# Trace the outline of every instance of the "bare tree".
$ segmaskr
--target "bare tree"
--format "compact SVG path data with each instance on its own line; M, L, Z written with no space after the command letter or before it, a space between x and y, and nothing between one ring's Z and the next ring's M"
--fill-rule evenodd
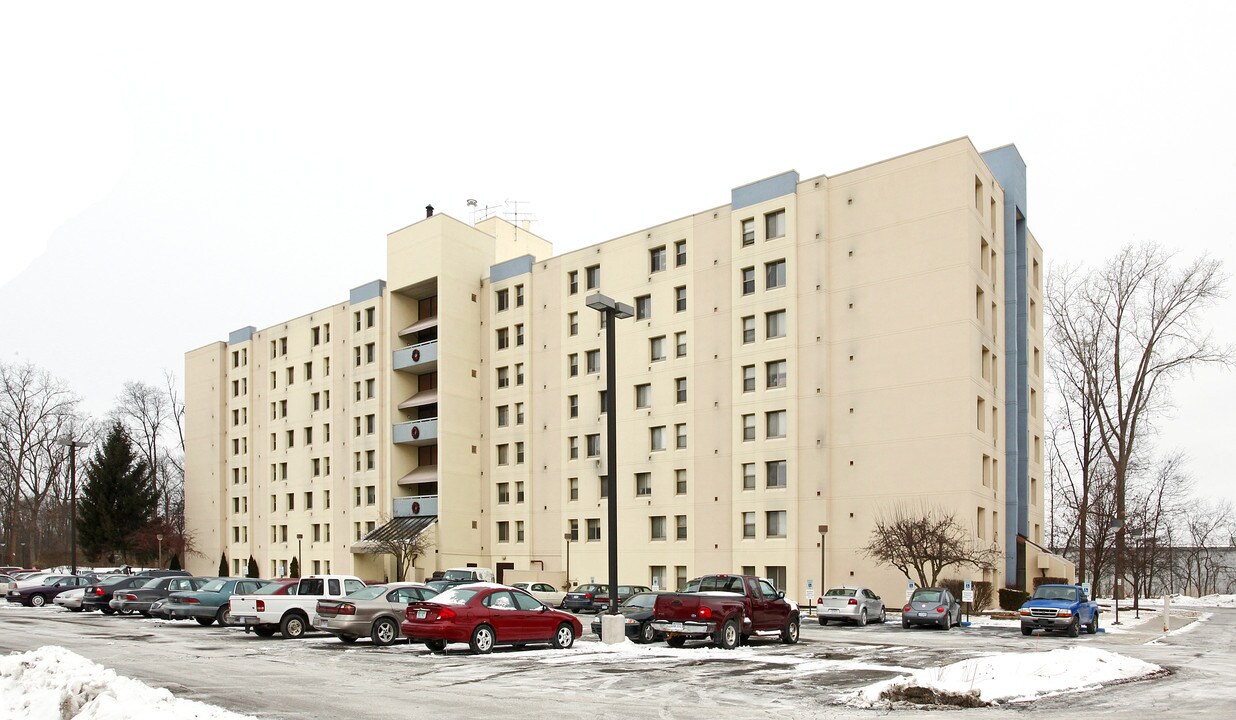
M1177 551L1182 561L1182 584L1179 589L1184 593L1194 592L1199 596L1220 592L1219 581L1225 570L1224 559L1229 550L1222 547L1231 543L1236 524L1236 516L1230 501L1198 499L1191 503L1182 517L1184 546Z
M396 582L402 581L419 556L426 554L433 545L433 539L427 530L411 535L397 532L381 533L367 541L374 553L391 555L395 563ZM387 526L391 519L388 515L382 515L378 524L381 527Z
M1232 364L1232 349L1217 345L1202 324L1202 314L1224 296L1220 262L1203 256L1180 268L1173 267L1175 255L1152 243L1127 246L1099 269L1086 273L1065 271L1055 280L1047 301L1047 310L1052 322L1051 338L1084 376L1084 394L1095 412L1100 446L1112 468L1114 480L1116 528L1115 577L1119 583L1123 576L1127 485L1141 444L1157 415L1166 407L1169 381L1179 373L1204 364Z
M894 567L910 580L916 579L921 587L936 586L942 572L949 568L961 569L968 566L986 570L995 568L1004 555L995 544L987 546L975 542L972 529L961 524L954 515L934 506L924 506L914 509L902 504L897 504L878 514L868 543L863 549L864 554L882 564Z

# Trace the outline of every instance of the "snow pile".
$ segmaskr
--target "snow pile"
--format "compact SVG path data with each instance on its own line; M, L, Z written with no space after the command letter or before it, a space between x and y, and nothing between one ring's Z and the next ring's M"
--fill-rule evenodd
M0 657L0 718L22 718L26 720L164 720L168 718L206 720L241 720L252 717L233 713L214 706L175 697L167 689L153 688L139 681L124 677L85 658L58 646L46 646L36 650Z
M1097 687L1101 684L1143 677L1161 671L1158 666L1109 652L1083 647L1073 647L1036 653L1007 653L969 659L941 667L921 669L911 674L872 684L859 691L851 700L854 704L871 705L881 701L908 695L905 691L912 688L925 688L948 696L975 697L985 703L1020 702L1033 700L1048 695Z

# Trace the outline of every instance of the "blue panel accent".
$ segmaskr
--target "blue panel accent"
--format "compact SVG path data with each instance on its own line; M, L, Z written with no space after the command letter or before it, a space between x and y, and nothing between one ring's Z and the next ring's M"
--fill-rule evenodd
M386 282L382 280L376 280L351 290L349 300L352 305L361 303L371 299L379 297L383 294Z
M731 194L731 209L735 210L786 195L795 193L799 178L799 174L792 170L781 174L732 189Z
M535 259L532 255L523 255L491 266L490 271L490 282L495 283L520 275L530 273Z
M255 326L249 326L233 331L229 335L228 344L231 345L249 341L256 330Z

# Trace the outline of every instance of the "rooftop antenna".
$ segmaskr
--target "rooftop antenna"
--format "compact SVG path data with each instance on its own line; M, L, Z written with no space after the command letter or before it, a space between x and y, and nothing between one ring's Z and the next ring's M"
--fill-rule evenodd
M476 225L476 219L478 200L469 197L466 201L466 205L469 209L472 224Z
M521 221L531 222L535 220L535 216L528 212L521 213L519 207L521 203L525 205L531 204L527 201L513 200L505 200L506 207L513 209L507 211L507 215L510 222L517 227L521 227Z

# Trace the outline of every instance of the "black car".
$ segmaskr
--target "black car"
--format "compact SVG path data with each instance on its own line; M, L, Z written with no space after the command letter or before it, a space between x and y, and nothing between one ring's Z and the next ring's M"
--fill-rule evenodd
M149 609L154 602L167 597L173 592L187 592L197 590L212 578L200 577L184 577L178 576L154 577L141 586L115 592L108 606L122 614L135 611L146 617L150 617Z
M650 643L664 638L663 634L654 630L651 624L655 600L660 593L654 592L644 592L632 596L619 606L619 613L625 617L625 635L638 643ZM602 615L598 614L591 625L594 634L601 636Z
M14 588L8 592L6 598L8 602L34 607L41 607L49 603L60 593L97 582L97 578L92 575L79 576L71 575L52 575L45 577L41 585L22 588Z
M90 585L86 589L83 597L82 610L87 611L101 610L105 615L111 615L117 612L109 606L115 592L140 587L151 580L151 576L137 575L114 577L97 584Z

